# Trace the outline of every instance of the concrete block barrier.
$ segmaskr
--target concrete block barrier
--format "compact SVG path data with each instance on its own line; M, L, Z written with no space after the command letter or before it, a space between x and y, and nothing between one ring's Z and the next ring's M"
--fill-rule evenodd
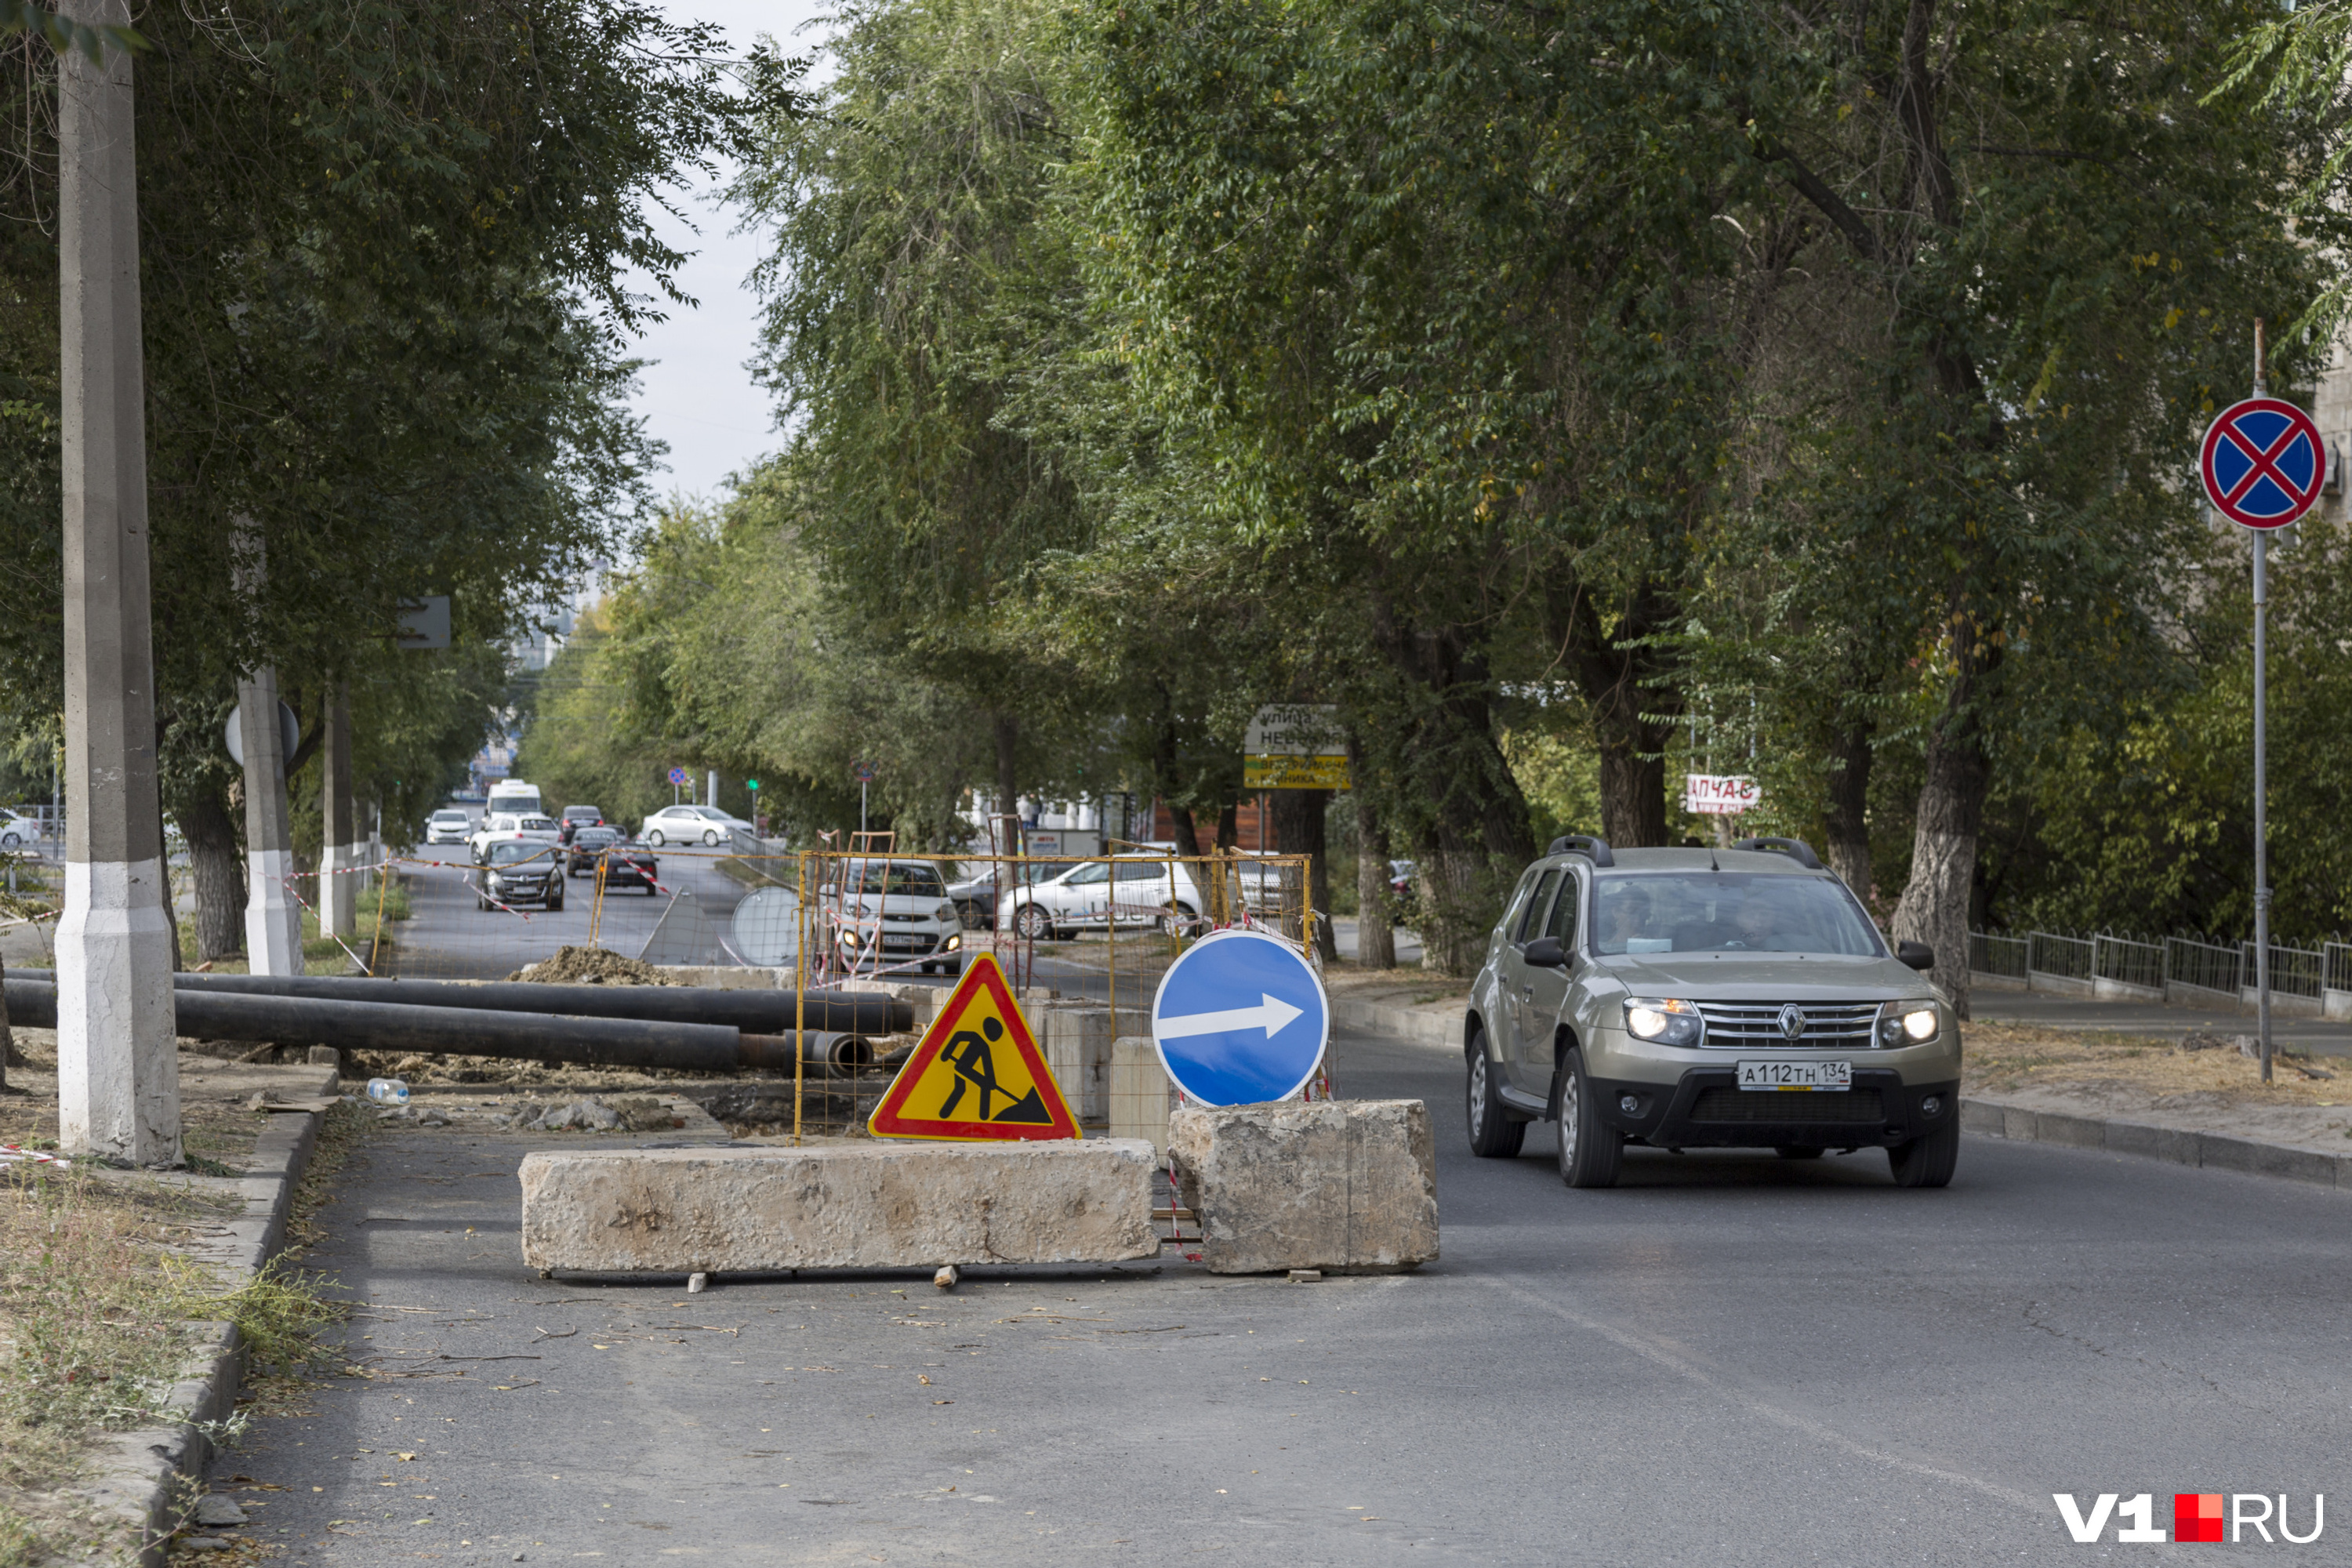
M1111 1012L1108 1009L1064 1002L1048 1005L1034 1013L1043 1051L1066 1101L1082 1122L1101 1122L1108 1119L1109 1079L1113 1041Z
M1440 1255L1433 1132L1426 1107L1419 1100L1325 1100L1225 1108L1181 1107L1170 1118L1170 1153L1188 1205L1200 1218L1202 1260L1212 1273L1255 1273L1305 1268L1336 1272L1381 1272L1410 1268Z
M1154 1257L1160 1246L1151 1222L1154 1152L1138 1140L995 1143L882 1142L809 1147L533 1151L521 1163L523 1257L533 1268L593 1273L768 1272L804 1268L922 1267L950 1264L1105 1262Z
M1150 1037L1122 1037L1112 1042L1108 1079L1108 1111L1110 1135L1116 1139L1137 1139L1150 1142L1157 1153L1165 1154L1168 1145L1169 1120L1179 1097Z

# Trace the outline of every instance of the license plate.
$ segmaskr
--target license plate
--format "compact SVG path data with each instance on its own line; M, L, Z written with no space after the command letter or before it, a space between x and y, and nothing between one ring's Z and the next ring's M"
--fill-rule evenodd
M1756 1060L1737 1063L1738 1088L1743 1090L1779 1091L1848 1091L1852 1086L1852 1063L1848 1061L1776 1061Z
M915 948L928 945L928 939L915 936L885 935L881 940L882 946L886 948Z

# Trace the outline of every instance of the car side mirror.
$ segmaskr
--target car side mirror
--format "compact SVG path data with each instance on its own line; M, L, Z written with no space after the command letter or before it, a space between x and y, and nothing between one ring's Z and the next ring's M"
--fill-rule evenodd
M1934 969L1936 961L1934 951L1927 944L1911 941L1897 942L1895 956L1898 962L1916 971L1925 972Z
M1559 938L1544 936L1528 942L1523 951L1523 962L1531 967L1547 968L1561 968L1567 964L1568 957Z

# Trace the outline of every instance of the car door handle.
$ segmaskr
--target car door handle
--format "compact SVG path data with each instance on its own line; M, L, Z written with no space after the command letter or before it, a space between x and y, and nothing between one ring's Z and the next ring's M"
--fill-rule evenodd
M1523 1000L1531 1004L1536 996L1532 984L1523 987Z

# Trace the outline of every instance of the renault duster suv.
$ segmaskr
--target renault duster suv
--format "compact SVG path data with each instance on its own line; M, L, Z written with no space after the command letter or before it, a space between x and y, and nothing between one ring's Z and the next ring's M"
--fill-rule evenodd
M1937 1188L1951 1180L1958 1154L1961 1041L1953 1010L1921 973L1934 965L1928 948L1907 942L1892 952L1857 900L1801 841L1750 838L1727 849L1625 849L1580 836L1558 839L1516 886L1472 991L1466 1027L1467 1117L1473 1152L1490 1158L1517 1155L1529 1121L1558 1121L1561 1178L1571 1187L1613 1186L1628 1141L1657 1147L1759 1146L1790 1159L1818 1158L1826 1149L1886 1148L1897 1185Z

